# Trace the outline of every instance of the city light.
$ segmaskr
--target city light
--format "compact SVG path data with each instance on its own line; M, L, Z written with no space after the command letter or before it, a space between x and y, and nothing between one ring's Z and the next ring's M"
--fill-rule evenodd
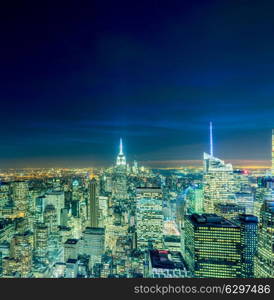
M151 169L138 165L137 161L127 164L121 138L116 164L107 168L93 169L34 169L3 171L0 190L0 273L3 278L132 278L138 277L167 278L207 278L235 278L274 277L272 265L274 261L273 247L274 221L274 180L269 175L260 176L253 170L234 170L231 164L213 156L212 147L212 125L210 122L210 136L211 154L204 153L203 170L190 168L188 172L181 173L171 169L162 174L160 169Z

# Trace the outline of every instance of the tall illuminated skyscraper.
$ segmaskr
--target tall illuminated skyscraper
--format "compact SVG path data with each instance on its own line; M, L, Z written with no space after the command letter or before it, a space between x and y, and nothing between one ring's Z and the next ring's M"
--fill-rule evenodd
M127 189L127 180L126 173L127 169L126 162L126 158L123 152L123 143L121 138L120 140L119 153L117 157L116 163L116 167L115 167L112 179L112 197L117 200L121 200L126 199L128 198Z
M230 163L226 163L222 160L213 156L212 133L212 125L210 122L210 154L204 153L203 161L204 161L203 179L204 197L204 211L207 213L215 213L215 206L220 203L233 203L235 200L235 195L233 189L234 181L233 172L233 168Z
M120 139L119 154L118 153L116 165L119 166L126 166L126 158L123 152L123 143L121 137Z
M99 206L97 192L97 183L95 178L92 178L89 183L89 205L88 203L89 211L89 221L90 227L98 227L99 210Z

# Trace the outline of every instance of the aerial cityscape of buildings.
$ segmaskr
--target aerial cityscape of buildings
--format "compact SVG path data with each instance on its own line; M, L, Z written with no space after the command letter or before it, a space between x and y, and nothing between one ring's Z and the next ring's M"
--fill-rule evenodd
M0 277L5 278L190 278L274 278L274 129L272 133L272 170L256 170L234 169L232 165L214 156L213 145L212 123L210 123L210 153L203 154L203 170L191 168L172 170L150 169L140 165L135 160L131 165L127 162L121 138L115 165L108 168L87 169L39 169L1 170L0 177Z

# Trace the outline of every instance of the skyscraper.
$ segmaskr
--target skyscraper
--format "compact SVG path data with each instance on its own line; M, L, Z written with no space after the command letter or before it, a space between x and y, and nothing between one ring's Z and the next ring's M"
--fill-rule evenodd
M125 156L123 152L123 146L122 139L120 139L119 153L117 157L116 163L116 167L115 167L112 179L112 197L117 200L123 200L128 198L127 189L127 179L126 174L127 170L126 165L126 160Z
M272 129L272 176L274 176L274 129Z
M46 205L50 205L54 206L55 210L56 210L57 222L58 225L61 225L61 208L62 210L65 206L65 200L64 191L54 190L52 191L48 191L45 196L45 201Z
M147 188L137 188L137 209L136 213L137 235L137 247L141 249L147 249L150 245L157 249L162 249L163 245L163 205L162 192L161 188L154 188L151 187Z
M242 259L241 264L241 277L246 278L254 278L254 259L257 249L257 236L258 218L252 215L240 214L236 222L240 225L241 231L241 255Z
M262 278L274 278L274 200L272 195L270 194L265 200L261 208L260 217L260 221L258 231L258 249L257 254L255 258L255 277Z
M210 121L210 154L204 153L203 161L204 161L203 179L204 197L204 213L215 213L215 206L219 203L230 203L235 202L233 169L231 163L227 163L213 156L213 141L212 124Z
M233 191L233 186L234 182L233 177L233 169L231 164L227 164L223 161L208 154L204 152L204 172L203 176L204 186L204 211L207 213L214 213L215 209L215 205L219 203L235 203L235 195Z
M186 208L185 206L186 214L188 214L199 213L197 214L203 213L203 206L204 202L203 191L202 187L197 185L194 185L189 187L185 190Z
M104 252L105 244L105 229L103 228L97 228L87 227L83 233L83 253L90 256L90 259L89 264L91 268L95 263L99 263L101 262L101 258Z
M38 223L35 227L34 238L34 250L35 258L39 260L40 261L45 261L48 249L48 227L46 224L42 223Z
M58 228L57 216L57 212L55 206L51 204L47 205L44 211L44 223L48 226L49 234L56 233Z
M199 278L230 278L241 277L241 228L233 223L215 214L194 214L186 217L185 228L185 260L193 276Z
M119 154L118 153L116 164L118 166L126 166L126 158L123 152L123 143L121 137L120 139Z
M28 182L24 181L17 181L12 183L12 196L14 204L15 207L18 212L22 214L22 216L25 216L28 210L29 204L29 191Z
M89 206L89 223L90 227L98 227L99 211L99 206L97 192L97 183L95 178L92 178L89 183L89 203L88 208Z
M13 238L11 242L11 251L10 249L11 258L15 260L17 263L17 272L19 273L20 277L29 277L31 273L32 263L33 238L33 237L32 233L28 232L26 232L22 234L16 234Z

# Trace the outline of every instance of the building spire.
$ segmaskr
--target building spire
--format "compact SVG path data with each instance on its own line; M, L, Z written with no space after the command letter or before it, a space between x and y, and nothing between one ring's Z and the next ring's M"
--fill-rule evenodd
M210 120L210 155L213 156L213 138L212 127L212 123Z
M122 138L120 138L120 150L119 155L123 155L123 147Z
M118 166L122 165L126 165L126 160L125 156L123 152L123 145L122 138L120 138L119 155L118 153L116 165Z

